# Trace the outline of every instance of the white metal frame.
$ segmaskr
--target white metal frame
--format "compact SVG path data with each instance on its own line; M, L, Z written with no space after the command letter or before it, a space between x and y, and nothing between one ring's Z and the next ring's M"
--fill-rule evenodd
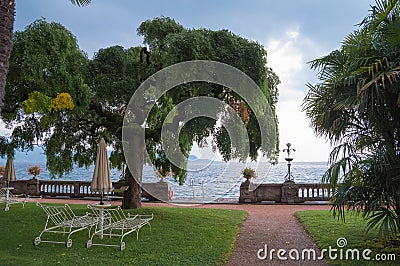
M7 187L3 187L5 188L0 188L0 202L4 202L5 203L5 207L4 209L5 211L9 211L10 205L13 204L21 203L23 207L25 206L26 198L27 197L19 197L12 194L11 191L14 188Z
M38 202L35 204L40 207L44 210L47 215L47 219L44 228L41 232L39 236L34 239L34 245L38 245L42 242L53 243L66 244L67 247L72 247L72 242L71 235L79 231L86 229L88 230L89 238L90 236L91 228L99 222L98 218L91 213L87 213L82 216L76 216L69 206L68 204L62 205L45 205ZM43 233L67 234L67 238L65 242L46 240L41 240Z
M138 241L139 230L145 225L149 225L151 231L150 221L153 219L153 214L149 215L137 215L131 216L130 214L126 215L119 206L110 208L102 208L95 205L88 205L88 206L101 222L97 223L93 234L87 242L85 247L89 248L93 245L104 246L113 246L120 247L121 251L125 249L125 242L123 241L126 236L133 232L136 232ZM108 236L111 238L111 236L120 237L120 241L119 245L111 244L97 243L93 243L93 239L95 235L98 235L100 239L104 236Z

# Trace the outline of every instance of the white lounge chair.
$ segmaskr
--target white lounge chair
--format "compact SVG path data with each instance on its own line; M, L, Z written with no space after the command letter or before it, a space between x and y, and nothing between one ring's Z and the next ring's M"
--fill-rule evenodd
M88 230L89 238L90 236L90 232L92 227L98 223L98 218L91 213L87 213L82 216L78 216L74 214L70 207L66 204L61 206L49 205L44 205L38 202L36 204L44 210L47 215L47 219L44 228L41 232L39 236L34 239L34 245L38 245L42 242L55 243L66 244L67 248L72 246L72 239L70 238L73 233L86 229ZM42 240L42 235L45 233L67 234L67 238L65 242L56 241L50 240Z
M24 206L26 201L26 197L24 196L19 196L13 195L10 188L0 188L0 202L4 202L5 203L5 207L4 209L5 211L9 211L9 208L11 204L14 204L21 203L24 208Z
M87 205L92 211L99 219L99 223L97 224L94 232L86 244L87 249L93 245L106 246L119 246L121 251L125 249L124 237L133 232L136 232L138 240L139 229L145 225L149 225L151 231L150 221L153 219L153 214L149 215L133 215L135 216L126 215L119 206L115 207L109 208L100 207L95 205ZM97 243L93 243L93 239L96 234L101 240L104 236L108 236L111 238L111 236L120 237L120 241L119 245L111 244Z

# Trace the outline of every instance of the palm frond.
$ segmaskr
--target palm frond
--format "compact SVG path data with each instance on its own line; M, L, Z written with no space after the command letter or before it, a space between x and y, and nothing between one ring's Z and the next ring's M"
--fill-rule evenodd
M91 0L71 0L71 3L74 5L81 7L89 5L91 2Z
M397 234L395 233L399 232L400 227L396 213L392 210L385 208L380 208L380 209L370 213L366 216L368 222L367 223L367 232L371 231L372 230L378 230L380 234L384 236L388 235L392 233Z
M398 12L399 6L399 0L387 0L379 1L377 0L373 6L371 5L370 15L369 15L358 25L363 26L365 26L375 31L376 30L380 30L378 29L389 20L391 19L393 14Z

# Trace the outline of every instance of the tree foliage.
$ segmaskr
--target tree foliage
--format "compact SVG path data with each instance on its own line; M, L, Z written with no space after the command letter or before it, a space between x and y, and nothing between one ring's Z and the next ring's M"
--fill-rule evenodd
M215 31L204 29L185 29L170 18L161 17L143 22L138 29L138 33L144 37L145 42L150 48L150 62L154 67L166 66L189 60L212 60L228 64L239 69L248 75L261 89L267 98L274 113L278 95L277 86L280 80L271 69L266 67L266 59L267 53L259 43L249 41L226 30ZM246 103L236 94L229 89L215 84L193 83L180 86L168 93L168 99L172 99L174 105L188 98L199 96L210 96L222 100L236 109L238 113L246 123L250 141L250 155L254 160L260 147L261 141L257 122L254 115L249 109ZM198 120L188 124L185 131L180 134L188 134L186 139L196 139L201 145L204 138L214 131L215 143L225 160L233 159L230 147L230 142L225 129L215 129L215 122L203 117ZM184 152L189 152L191 148L191 141L189 141ZM272 157L277 156L273 153ZM277 126L277 117L275 121Z
M3 106L3 102L5 93L6 78L8 72L9 62L12 46L12 41L13 29L15 10L15 0L1 0L0 3L0 48L0 97L0 111ZM70 0L73 5L81 6L85 6L90 4L91 0Z
M335 146L330 155L330 167L324 176L324 180L330 183L335 191L332 200L333 210L343 218L345 206L361 211L369 223L369 229L376 228L384 235L398 232L400 225L400 148L400 42L399 34L400 24L400 1L388 0L376 1L369 14L360 24L358 29L346 37L340 49L333 51L328 55L310 62L311 68L319 70L320 83L314 85L308 84L310 89L304 101L304 109L316 133L329 139Z
M84 83L83 71L88 61L84 53L78 49L76 38L60 24L54 23L48 23L43 20L37 20L21 32L15 32L13 38L14 45L10 59L10 68L7 80L5 104L2 114L4 120L13 130L11 137L0 137L1 146L0 151L2 155L12 155L15 149L32 150L34 145L41 144L45 147L48 160L47 166L51 174L60 176L72 169L72 162L57 159L64 158L80 157L76 153L76 145L81 146L82 151L85 145L83 140L81 145L78 137L73 143L64 141L58 142L57 140L65 138L69 140L75 135L80 135L76 127L70 131L62 131L73 123L69 118L82 114L86 111L89 105L90 94L88 86ZM78 160L81 164L89 165L91 160L82 161Z
M24 32L17 32L14 37L15 49L13 49L7 88L7 105L3 115L8 123L16 126L11 137L3 137L0 150L3 155L15 149L31 149L33 144L40 143L45 147L47 158L47 166L51 174L60 176L72 169L74 162L81 166L93 163L98 140L103 137L113 149L110 160L113 167L121 167L125 162L122 146L122 134L123 120L128 103L133 94L142 82L159 70L176 63L188 60L203 59L219 61L236 67L246 73L258 84L269 101L270 107L273 111L272 120L277 124L275 109L279 79L271 69L266 67L266 52L260 44L249 41L226 30L214 31L203 29L186 29L170 18L161 17L143 22L138 29L138 34L144 37L146 47L134 47L127 49L117 46L100 49L90 61L79 49L72 34L60 25L39 20L27 27ZM161 97L157 102L146 121L145 136L149 159L156 168L172 171L176 180L183 184L187 171L171 164L164 153L160 135L164 120L173 108L183 100L199 96L209 96L217 98L233 106L248 128L250 142L250 157L256 159L262 142L257 121L245 102L230 89L216 84L195 82L178 86ZM214 142L227 160L239 156L232 149L225 127L216 127L216 120L205 117L199 117L186 123L179 135L180 148L185 156L188 156L194 141L202 145L207 137L214 136ZM126 207L140 207L140 190L135 180L141 180L141 171L144 160L144 148L138 147L138 165L133 169L127 169L125 180L130 188L126 193ZM139 121L138 126L142 126L145 118L141 116L140 110L135 110L135 115ZM268 154L272 159L276 159L276 149L272 147ZM178 112L174 119L182 119Z

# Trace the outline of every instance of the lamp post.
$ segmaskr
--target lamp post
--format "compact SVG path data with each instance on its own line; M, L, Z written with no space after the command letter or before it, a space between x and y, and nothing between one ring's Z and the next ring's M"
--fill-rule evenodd
M287 148L282 150L284 151L282 152L287 152L287 157L285 159L288 163L287 162L288 169L287 173L285 177L285 182L292 181L293 181L293 177L291 173L291 163L293 160L293 159L290 155L292 151L295 152L296 150L291 148L291 143L288 143L286 144Z

